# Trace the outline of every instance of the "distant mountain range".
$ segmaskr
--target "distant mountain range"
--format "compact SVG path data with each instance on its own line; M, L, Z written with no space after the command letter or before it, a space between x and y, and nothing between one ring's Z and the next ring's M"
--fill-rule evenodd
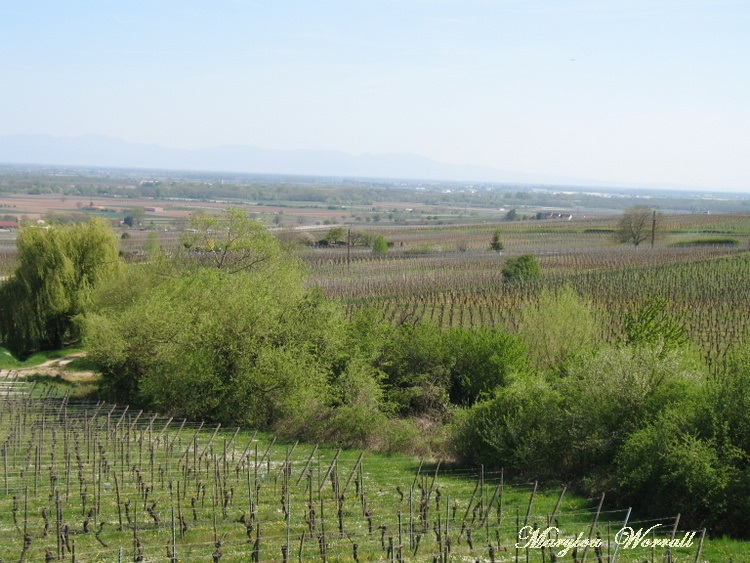
M107 167L275 174L400 179L411 179L561 185L602 185L594 181L500 170L480 166L447 164L410 153L353 155L337 151L311 150L271 150L242 145L230 145L198 150L171 149L156 145L132 143L100 135L88 135L73 137L58 137L43 135L0 135L0 164L19 164Z

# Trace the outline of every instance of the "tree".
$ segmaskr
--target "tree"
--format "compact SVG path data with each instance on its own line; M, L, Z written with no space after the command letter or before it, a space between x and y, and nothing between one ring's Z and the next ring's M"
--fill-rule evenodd
M91 292L104 281L120 271L122 264L118 254L118 238L105 220L94 219L89 222L40 228L35 225L22 225L17 240L19 265L8 281L0 287L0 337L16 355L23 357L36 350L61 348L64 344L77 340L80 335L75 318L86 311Z
M338 243L344 241L346 237L346 230L342 227L335 227L330 229L326 235L325 239L328 243L333 245Z
M500 238L501 236L501 230L496 230L493 235L490 245L490 249L496 252L500 252L504 249L504 245Z
M492 396L493 391L499 386L504 385L511 376L524 371L526 367L526 359L525 350L519 338L496 328L483 327L471 329L458 327L451 330L444 336L453 350L451 370L450 399L453 404L469 406L481 399Z
M181 239L183 248L188 253L182 255L178 265L194 263L210 266L231 273L270 266L276 267L281 265L277 259L282 254L280 242L264 228L262 224L249 218L243 209L230 208L222 215L210 215L203 213L195 214L189 219L186 230Z
M513 221L517 219L518 218L516 209L514 208L510 210L505 214L505 220L508 221Z
M617 240L622 243L632 243L636 248L641 243L655 236L656 224L656 212L647 206L635 206L625 210L617 225L616 234Z
M145 217L145 209L142 207L133 207L128 215L124 218L123 223L129 227L137 227L141 225Z
M154 263L129 265L128 282L118 280L99 289L95 308L85 316L85 341L90 359L102 369L101 394L111 400L191 418L275 428L281 423L302 428L304 423L325 418L336 400L361 414L378 408L377 374L358 359L356 347L347 342L343 311L317 288L305 289L301 266L265 229L236 209L219 216L196 215L191 223L195 232L186 233L183 252L174 256L154 252Z
M375 253L386 253L388 250L388 244L386 240L382 235L378 235L375 239L373 243L372 251Z
M534 255L530 254L524 254L517 257L507 259L505 265L502 269L502 273L506 281L523 281L536 280L541 278L541 270Z
M376 235L368 232L350 231L348 236L350 244L354 246L372 247L375 241Z

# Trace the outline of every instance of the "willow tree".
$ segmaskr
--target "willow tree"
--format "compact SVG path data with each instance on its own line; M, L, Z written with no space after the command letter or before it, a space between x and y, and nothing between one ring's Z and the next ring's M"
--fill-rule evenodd
M13 274L0 288L0 339L20 358L36 350L57 349L80 338L76 317L85 311L91 292L104 280L121 270L117 236L105 221L96 219L89 222L66 225L50 225L42 227L35 224L22 225L17 239L18 265Z

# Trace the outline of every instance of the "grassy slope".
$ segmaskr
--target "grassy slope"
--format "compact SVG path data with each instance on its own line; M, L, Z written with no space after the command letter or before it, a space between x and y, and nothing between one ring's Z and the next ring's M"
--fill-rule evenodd
M54 474L63 509L63 520L75 531L76 557L86 561L116 561L118 549L122 546L125 560L132 558L135 527L147 561L163 560L172 534L172 510L187 515L189 530L176 542L180 560L209 560L214 550L214 527L222 542L223 563L249 560L245 528L235 520L243 513L248 514L248 490L257 491L257 511L261 525L261 560L281 560L281 547L287 540L287 527L281 505L284 459L291 460L289 537L295 561L302 544L303 560L319 560L320 513L325 514L329 561L352 561L352 542L358 543L359 561L385 560L379 526L385 526L384 540L387 548L390 535L398 546L399 515L403 545L408 546L409 513L417 513L421 491L430 489L437 468L435 460L421 461L410 456L364 454L361 477L354 470L360 451L342 451L334 465L335 448L320 448L314 454L312 445L277 442L270 446L272 437L242 430L205 427L198 432L198 425L125 410L79 403L66 411L59 410L59 399L70 390L57 384L37 394L46 399L46 409L12 400L0 402L0 437L6 437L0 480L0 559L16 560L21 551L24 524L33 538L26 560L41 560L45 549L56 550L54 495L50 476ZM429 503L429 521L433 529L439 513L442 527L448 514L448 533L452 542L452 561L489 561L488 543L495 545L497 561L513 561L518 526L523 524L529 510L529 523L544 527L560 495L561 484L540 483L530 508L531 483L505 478L502 490L502 518L496 508L483 528L473 516L480 497L488 505L500 481L501 472L441 465ZM567 492L558 513L558 524L565 534L587 535L599 500L581 498ZM725 562L746 553L747 543L723 540L706 541L702 561ZM626 507L605 507L597 525L603 536L612 535L622 526ZM405 548L406 561L431 561L439 546L433 530L422 534L419 552ZM97 497L100 507L96 522L106 522L100 538L107 545L106 549L92 533L82 533L85 516ZM309 459L318 521L312 538L305 519L310 492L303 471ZM618 561L634 563L651 558L650 548L619 550ZM344 537L339 534L333 475L341 492L353 475L342 506ZM674 550L675 561L694 561L699 534L690 548ZM672 521L640 521L634 516L629 523L636 530L660 523L668 535ZM373 521L373 534L369 534L358 491L363 492ZM473 549L469 547L466 534L458 538L463 523L472 529ZM42 510L47 507L52 529L45 538ZM232 491L232 499L224 516L222 488ZM146 508L154 502L161 524L157 526ZM540 549L529 550L529 561L542 561ZM123 504L128 500L133 524L128 526ZM121 514L117 510L115 475L121 496ZM196 474L192 461L206 454ZM124 532L117 531L119 516L125 523ZM196 496L195 520L190 506ZM146 502L143 487L150 488ZM527 560L523 549L518 560ZM178 481L182 498L177 501ZM245 450L251 455L241 462ZM409 491L414 495L410 510ZM206 496L197 492L203 485ZM86 409L85 417L75 415Z
M21 361L15 358L7 348L0 346L0 369L12 369L10 370L31 368L52 360L58 359L77 352L81 352L81 348L69 348L53 351L38 352L31 355L25 361Z

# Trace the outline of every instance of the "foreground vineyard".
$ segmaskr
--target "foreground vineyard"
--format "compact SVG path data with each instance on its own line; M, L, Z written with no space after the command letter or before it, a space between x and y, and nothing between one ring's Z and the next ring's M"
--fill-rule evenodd
M504 482L502 473L452 469L440 464L401 457L387 458L293 444L280 444L267 437L148 414L113 405L73 402L52 387L34 390L27 382L6 380L0 402L2 477L0 484L0 556L1 560L136 561L309 561L547 561L552 556L548 548L515 549L520 529L546 529L550 523L560 529L564 538L602 536L601 559L624 561L662 560L667 549L615 542L616 533L626 524L635 530L653 528L646 538L684 543L672 549L673 561L695 561L700 550L704 561L725 561L744 547L739 543L701 541L701 530L681 530L676 518L639 522L624 509L602 510L598 499L581 500L555 485ZM589 561L598 560L595 546L587 550Z

